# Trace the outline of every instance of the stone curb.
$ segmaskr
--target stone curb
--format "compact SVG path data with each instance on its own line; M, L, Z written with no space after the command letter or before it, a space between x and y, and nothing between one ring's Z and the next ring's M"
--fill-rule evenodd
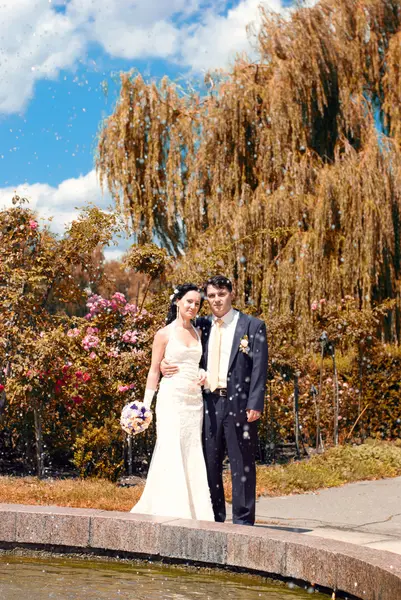
M0 545L48 546L66 549L70 548L95 551L118 551L134 555L144 555L238 568L300 580L333 590L337 590L365 600L395 600L401 597L401 556L389 552L375 550L346 543L268 528L254 528L234 525L165 518L153 518L129 513L47 506L0 504Z

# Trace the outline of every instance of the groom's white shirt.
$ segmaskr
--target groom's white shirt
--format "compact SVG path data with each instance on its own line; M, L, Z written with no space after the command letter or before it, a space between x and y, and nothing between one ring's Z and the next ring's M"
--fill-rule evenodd
M232 308L222 317L221 334L222 334L220 350L220 357L218 381L218 388L227 388L227 377L231 352L235 332L240 312ZM215 335L216 327L215 323L218 317L213 316L209 342L209 348L212 347L214 335ZM207 373L207 381L210 381L211 357L209 352L208 356Z

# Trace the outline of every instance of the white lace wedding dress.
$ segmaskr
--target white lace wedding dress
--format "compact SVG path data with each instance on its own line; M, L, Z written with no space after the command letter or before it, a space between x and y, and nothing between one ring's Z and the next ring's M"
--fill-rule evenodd
M195 329L198 341L189 347L177 338L176 320L170 326L170 334L165 353L165 358L179 366L179 372L171 377L162 378L157 396L156 407L156 426L157 438L144 491L139 501L130 512L159 516L169 516L178 518L214 521L201 440L203 417L203 405L201 389L197 382L202 348L199 336Z

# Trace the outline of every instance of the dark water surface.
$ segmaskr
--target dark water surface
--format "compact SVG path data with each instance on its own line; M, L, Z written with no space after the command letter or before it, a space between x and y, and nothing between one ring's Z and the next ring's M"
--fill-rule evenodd
M327 600L327 596L316 593L312 590L290 589L287 584L273 584L258 577L206 570L188 569L148 563L122 563L102 561L82 560L74 558L55 558L23 557L6 554L0 557L0 600L40 600L45 599L62 600L118 600L122 599L141 600L303 600L312 599Z

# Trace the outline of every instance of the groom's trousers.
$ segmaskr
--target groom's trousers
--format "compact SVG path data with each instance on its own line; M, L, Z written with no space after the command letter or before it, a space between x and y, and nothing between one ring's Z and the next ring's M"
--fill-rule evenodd
M256 479L255 457L257 445L257 422L247 423L246 418L246 412L240 415L234 413L232 403L227 397L222 397L212 393L204 393L204 410L203 445L209 485L215 518L219 522L224 522L226 518L225 498L223 484L223 462L226 449L229 457L232 481L232 503L233 523L247 525L253 525L255 521Z

